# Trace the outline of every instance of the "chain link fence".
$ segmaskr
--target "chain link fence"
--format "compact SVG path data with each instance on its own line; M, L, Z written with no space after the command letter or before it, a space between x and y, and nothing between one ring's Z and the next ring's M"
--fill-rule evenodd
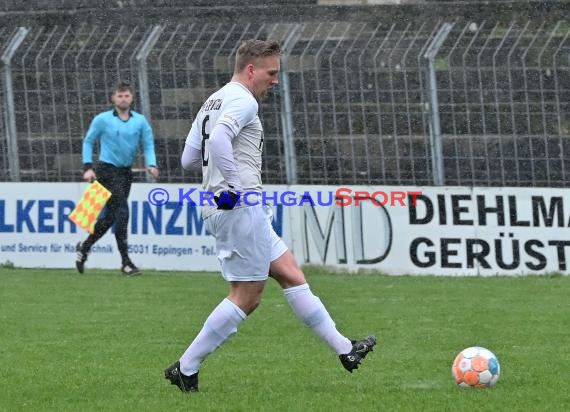
M184 172L178 164L193 117L209 94L230 80L233 69L233 56L240 41L249 38L274 38L285 45L280 85L259 108L265 130L264 183L411 185L542 186L569 187L570 119L570 22L561 21L553 25L530 21L505 24L478 22L450 25L427 21L422 24L382 24L338 22L284 24L206 23L152 26L90 25L30 28L8 63L3 61L3 79L0 94L0 180L43 181L78 181L81 177L81 144L93 116L110 107L110 90L118 79L130 79L137 87L136 110L145 113L153 126L163 182L199 182L200 174ZM4 53L16 32L0 27L0 53ZM19 156L18 174L8 154L15 145ZM136 167L138 181L146 179L140 159ZM15 118L15 130L10 134L9 116ZM11 82L13 97L6 93L7 82Z
M9 180L8 169L9 169L7 149L7 130L5 126L6 119L5 100L6 99L4 86L6 81L4 77L2 77L2 87L0 87L0 181L5 181ZM8 29L4 28L0 28L0 44L7 44L10 38L10 33Z
M522 23L501 24L483 22L454 28L438 60L441 71L438 81L441 120L450 145L445 158L447 182L460 185L566 186L569 177L570 121L570 73L569 69L570 47L568 40L570 33L568 21L550 25L539 22L526 21Z

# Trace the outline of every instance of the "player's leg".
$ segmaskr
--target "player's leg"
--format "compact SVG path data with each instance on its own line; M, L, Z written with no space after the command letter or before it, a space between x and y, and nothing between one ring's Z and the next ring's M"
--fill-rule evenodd
M211 313L206 320L201 330L192 342L180 359L181 368L181 372L186 375L191 375L198 372L201 365L205 358L237 332L239 326L255 309L259 305L264 287L266 281L259 281L255 282L230 282L230 293Z
M233 210L229 212L219 212L206 219L206 228L216 239L218 258L221 264L223 277L230 283L230 291L228 297L221 302L208 317L201 330L179 360L165 370L165 377L185 392L198 391L198 372L205 358L237 332L239 326L259 304L267 278L269 266L269 231L265 224L263 212L253 207Z
M336 328L335 323L319 298L313 294L302 272L290 251L286 250L280 257L270 263L270 276L276 280L283 289L286 298L289 304L298 317L320 337L338 354L344 354L350 352L352 345L351 341L340 333Z
M283 289L286 298L295 314L338 354L342 364L350 372L358 367L359 363L376 344L376 340L373 336L357 341L349 339L337 330L335 323L320 299L313 294L306 280L293 255L280 238L272 231L272 260L270 264L270 276L276 280Z
M180 388L184 392L193 392L198 391L198 376L201 365L207 357L237 332L239 325L253 312L260 302L265 283L265 281L255 281L251 282L230 282L230 291L229 296L220 302L207 318L201 330L178 361L169 366L165 371L165 377Z
M250 281L230 282L230 292L227 298L244 312L246 316L249 316L260 304L266 281Z

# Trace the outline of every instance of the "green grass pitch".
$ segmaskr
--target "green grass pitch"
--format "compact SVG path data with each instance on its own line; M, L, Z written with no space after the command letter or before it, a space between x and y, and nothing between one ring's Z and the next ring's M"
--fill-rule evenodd
M209 313L226 294L228 285L216 274L187 274L172 272L148 272L138 278L126 278L112 271L87 270L84 276L69 270L37 270L2 268L0 274L0 410L115 411L163 411L182 410L213 411L489 411L569 410L570 404L567 376L570 366L569 334L570 324L569 276L464 278L332 274L318 268L306 271L311 287L328 308L342 333L355 338L375 333L379 344L353 375L343 370L335 354L294 317L276 283L269 281L261 306L242 326L238 334L205 361L200 374L200 393L185 395L163 378L163 369L181 355ZM459 390L452 381L450 367L458 351L473 345L485 346L497 354L503 372L496 387L485 390Z

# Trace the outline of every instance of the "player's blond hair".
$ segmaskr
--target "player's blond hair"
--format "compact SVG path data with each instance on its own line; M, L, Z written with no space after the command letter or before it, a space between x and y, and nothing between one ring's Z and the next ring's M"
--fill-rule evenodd
M236 56L234 73L237 73L242 71L249 63L255 63L256 59L272 56L278 56L281 52L281 48L278 42L273 40L263 40L251 39L242 42L237 51Z

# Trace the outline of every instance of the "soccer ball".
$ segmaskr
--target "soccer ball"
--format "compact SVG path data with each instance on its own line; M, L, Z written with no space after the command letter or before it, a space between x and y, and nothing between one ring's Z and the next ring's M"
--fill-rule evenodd
M460 352L454 360L452 368L452 375L457 385L463 388L486 388L494 386L498 381L500 374L500 365L498 359L492 352L485 348L481 347L469 347Z

